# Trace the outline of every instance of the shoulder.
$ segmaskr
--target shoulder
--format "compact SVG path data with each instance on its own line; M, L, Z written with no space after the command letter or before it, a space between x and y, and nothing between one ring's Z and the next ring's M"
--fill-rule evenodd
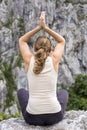
M55 56L53 51L52 53L51 51L50 56L51 57L53 62L56 64L57 63L58 65L59 60L58 62L58 57Z
M53 53L53 51L50 56L52 60L53 66L56 72L58 72L59 61L58 60Z

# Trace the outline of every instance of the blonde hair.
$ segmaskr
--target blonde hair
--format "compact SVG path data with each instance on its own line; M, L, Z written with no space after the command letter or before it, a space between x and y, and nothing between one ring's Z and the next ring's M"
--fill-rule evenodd
M45 65L45 61L47 57L51 51L51 44L52 46L50 39L48 37L44 36L40 36L40 38L39 36L35 42L34 47L35 54L34 55L35 61L33 71L35 74L39 74L43 69Z

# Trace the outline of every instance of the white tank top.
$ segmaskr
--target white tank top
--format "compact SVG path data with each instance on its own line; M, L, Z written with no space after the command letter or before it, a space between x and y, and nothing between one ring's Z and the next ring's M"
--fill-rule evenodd
M61 110L61 106L58 100L57 101L56 90L57 77L57 73L54 69L53 62L52 63L52 58L48 56L45 62L45 66L43 70L39 73L41 74L35 74L33 71L34 63L35 61L33 56L31 59L29 69L27 74L29 87L29 98L28 103L26 108L27 112L31 113L32 114L42 114L55 113L60 111Z

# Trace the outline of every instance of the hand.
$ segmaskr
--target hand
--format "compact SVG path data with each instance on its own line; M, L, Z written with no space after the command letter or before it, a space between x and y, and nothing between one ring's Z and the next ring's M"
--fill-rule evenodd
M43 11L42 10L41 15L39 21L40 26L43 28L45 28L46 24L45 19L45 12Z

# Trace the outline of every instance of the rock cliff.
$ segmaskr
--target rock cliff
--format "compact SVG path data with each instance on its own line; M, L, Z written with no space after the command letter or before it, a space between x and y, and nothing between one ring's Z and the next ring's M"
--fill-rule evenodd
M6 91L7 87L14 83L14 85L17 88L23 87L27 88L27 82L26 73L24 69L24 65L22 59L20 55L18 44L18 38L26 32L34 28L38 23L38 19L42 10L46 10L46 17L47 25L54 30L59 33L65 38L66 42L66 44L64 54L60 64L60 67L58 79L58 86L63 86L61 85L69 86L73 83L77 74L87 74L87 0L74 0L76 1L70 0L42 0L44 1L38 0L0 0L0 97L0 106L4 106L4 105L2 105L6 99L6 94L9 95ZM34 42L34 40L38 35L42 35L44 34L51 38L55 46L56 42L54 39L42 31L41 32L35 35L29 42L32 47L32 42ZM13 70L12 71L7 78L6 72L9 72L9 70ZM10 85L10 80L12 76L15 83L13 81ZM13 95L14 92L11 90ZM10 91L9 94L11 94L12 93ZM15 87L13 87L15 91Z
M6 129L11 130L16 130L14 129L18 130L22 129L20 130L87 130L87 111L77 111L79 112L75 111L70 111L66 113L64 119L60 122L56 124L55 125L42 127L43 126L35 126L26 124L24 120L21 118L13 118L6 120L5 120L1 122L0 123L0 130L8 130Z

